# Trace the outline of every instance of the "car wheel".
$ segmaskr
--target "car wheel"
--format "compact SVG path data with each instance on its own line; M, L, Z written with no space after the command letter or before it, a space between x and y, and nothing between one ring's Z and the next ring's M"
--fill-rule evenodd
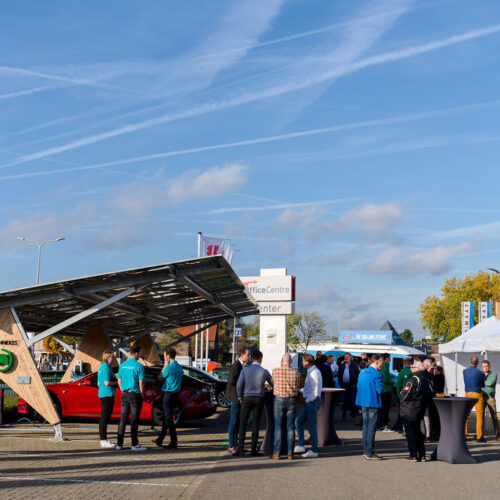
M158 403L153 407L152 416L152 421L154 426L158 426L159 428L162 424L163 416L163 408L161 404L162 403Z
M227 398L225 394L225 390L222 390L217 396L217 401L218 405L224 408L226 408L230 407L231 403Z
M58 415L60 420L62 421L63 416L62 413L62 408L60 402L57 397L58 396L52 395L51 396L52 402L56 411Z

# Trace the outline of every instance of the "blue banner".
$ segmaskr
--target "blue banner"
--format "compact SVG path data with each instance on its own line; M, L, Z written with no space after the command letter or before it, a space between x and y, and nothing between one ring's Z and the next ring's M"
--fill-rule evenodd
M376 330L374 331L341 331L340 333L339 342L350 343L357 343L380 344L392 344L392 331L386 331Z

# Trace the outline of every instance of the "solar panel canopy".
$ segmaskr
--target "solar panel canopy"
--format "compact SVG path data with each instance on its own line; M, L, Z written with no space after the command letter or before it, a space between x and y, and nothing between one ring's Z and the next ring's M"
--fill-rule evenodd
M58 332L63 335L85 335L92 325L98 323L113 337L127 337L146 331L153 332L165 329L219 321L232 317L240 317L258 314L257 303L248 292L228 262L220 255L96 275L7 291L0 293L0 309L13 308L26 331L37 332L47 332L49 328L68 323L66 327Z

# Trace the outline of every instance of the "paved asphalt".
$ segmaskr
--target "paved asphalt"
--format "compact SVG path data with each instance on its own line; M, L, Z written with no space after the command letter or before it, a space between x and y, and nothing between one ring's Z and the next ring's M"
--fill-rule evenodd
M360 428L350 423L339 423L336 428L345 445L320 449L320 458L273 461L266 457L230 457L221 444L225 439L228 414L220 411L211 418L194 422L188 427L179 428L180 448L177 452L150 447L145 453L99 449L96 424L64 424L64 434L70 441L53 442L51 427L35 428L23 425L12 428L0 428L0 498L5 499L151 499L181 498L202 499L293 499L297 498L332 499L408 499L428 497L458 499L467 498L500 499L500 442L490 439L484 445L469 441L469 448L480 463L472 465L451 465L443 462L411 463L404 461L407 451L405 441L398 433L377 433L377 452L386 458L382 461L367 461L362 457ZM156 435L155 431L141 426L140 441L147 446ZM116 426L111 426L111 437L116 431Z

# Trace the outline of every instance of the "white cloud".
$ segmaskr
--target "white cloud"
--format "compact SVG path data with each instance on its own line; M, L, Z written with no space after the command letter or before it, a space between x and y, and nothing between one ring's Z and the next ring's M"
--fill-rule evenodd
M137 182L133 182L117 189L115 197L109 201L108 206L113 210L125 216L135 218L145 217L168 202L167 196L164 190L158 187L148 185Z
M400 224L403 220L403 209L401 203L397 202L392 202L380 205L372 204L366 204L358 208L353 209L343 214L335 225L338 230L345 231L356 231L371 239L376 239L385 237L391 234L396 226Z
M221 167L214 167L201 173L194 171L188 172L177 178L170 181L167 190L167 202L172 203L179 203L186 200L210 198L217 197L240 188L246 183L247 179L248 167L242 164L229 164Z
M396 247L387 249L379 253L365 268L366 272L373 274L385 274L401 276L416 276L426 274L438 275L448 271L451 267L452 261L454 257L472 252L476 248L473 243L468 242L454 246L450 245L446 246L440 246L412 254L408 254L404 248Z

